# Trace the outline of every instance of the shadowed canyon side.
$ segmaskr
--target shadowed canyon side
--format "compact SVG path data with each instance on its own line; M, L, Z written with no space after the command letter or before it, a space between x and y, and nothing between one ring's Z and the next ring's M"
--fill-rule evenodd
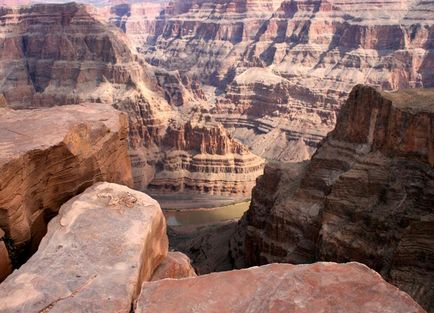
M256 177L262 173L263 161L233 139L220 125L212 120L200 106L205 106L200 89L195 88L195 81L175 73L156 69L148 65L131 51L128 38L119 29L106 23L100 10L89 6L70 3L66 4L41 4L19 8L1 8L1 18L4 25L1 30L0 69L3 79L0 84L0 97L6 106L17 109L75 104L84 102L101 103L112 106L129 114L129 141L135 189L145 189L152 182L153 189L188 191L197 191L214 194L237 195L249 195ZM204 144L214 145L218 149L201 149ZM178 131L180 143L170 137Z
M107 181L132 186L131 164L128 155L128 121L126 115L102 104L84 104L75 106L66 106L48 109L22 110L0 109L0 228L6 232L6 242L15 253L15 266L20 265L30 252L36 251L40 241L46 232L46 225L51 218L57 214L59 208L64 202L98 181Z
M361 83L373 85L385 90L394 90L411 87L434 87L434 75L432 69L434 65L434 1L375 0L368 5L356 0L331 1L327 0L248 0L236 1L176 0L169 3L156 15L155 7L149 8L134 4L129 5L128 14L112 13L109 18L115 25L122 16L124 31L149 63L168 70L175 70L201 80L209 102L213 104L212 112L231 132L255 153L267 158L285 161L300 161L309 159L319 142L334 127L337 111L354 85ZM146 24L137 23L141 14L145 15Z
M387 280L414 297L422 306L432 311L434 307L434 267L433 215L434 191L434 134L432 126L434 121L434 89L412 89L391 93L381 93L370 87L358 85L354 88L340 113L336 127L322 143L310 162L280 165L276 163L266 167L264 176L258 179L258 183L253 192L252 204L240 222L238 228L238 240L232 241L232 253L240 265L245 261L247 266L276 262L309 263L319 260L342 262L351 261L362 262L382 274Z

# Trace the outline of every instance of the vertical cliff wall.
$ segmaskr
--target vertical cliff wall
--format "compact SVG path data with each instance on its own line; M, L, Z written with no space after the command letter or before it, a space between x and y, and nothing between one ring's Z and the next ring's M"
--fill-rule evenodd
M404 90L396 93L380 93L371 87L355 86L340 113L335 130L328 135L310 161L306 163L267 166L254 191L251 207L240 222L238 235L242 240L233 242L234 256L250 265L274 262L309 263L318 260L331 260L339 262L358 261L366 264L379 272L387 279L408 292L425 307L432 310L434 271L432 264L434 253L433 230L434 176L433 89Z

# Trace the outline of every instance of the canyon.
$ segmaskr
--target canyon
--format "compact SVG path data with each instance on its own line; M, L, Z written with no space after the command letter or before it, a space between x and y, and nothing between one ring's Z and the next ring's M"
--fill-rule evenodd
M166 71L156 69L146 64L140 56L134 53L127 37L116 27L109 25L97 9L87 5L69 3L65 4L38 4L28 7L2 7L0 18L3 26L0 31L0 71L2 75L0 93L3 105L13 109L23 109L78 104L86 102L106 104L127 113L129 120L129 153L132 164L135 189L146 189L180 191L197 191L211 194L234 195L249 195L256 177L262 173L263 160L231 137L227 131L201 108L201 93L193 91L194 82ZM182 110L177 110L180 100L190 103Z
M62 312L69 311L116 312L434 312L434 87L434 0L376 0L368 4L353 0L219 0L131 1L91 0L84 3L35 3L25 0L0 2L0 231L0 312ZM182 210L244 204L251 205L240 220L227 220L184 227L171 227L161 209Z
M149 64L185 75L200 82L209 103L211 114L228 128L233 136L248 146L251 151L265 158L296 162L309 159L324 136L333 129L338 111L353 86L362 82L384 90L394 90L412 87L434 87L434 78L432 70L434 64L433 41L434 5L433 1L374 1L368 5L354 0L337 1L321 0L268 0L264 1L252 0L232 1L178 0L169 2L157 13L160 4L136 3L114 6L107 19L122 29Z
M399 91L394 93L380 92L371 87L359 85L353 89L346 103L342 108L334 131L329 134L309 161L286 164L268 164L253 193L251 206L238 225L236 236L232 239L232 253L239 266L250 266L278 262L297 264L319 261L360 262L381 273L383 277L411 295L423 306L432 311L434 304L434 270L432 266L434 254L433 221L434 185L434 136L432 125L434 118L434 89L413 89Z

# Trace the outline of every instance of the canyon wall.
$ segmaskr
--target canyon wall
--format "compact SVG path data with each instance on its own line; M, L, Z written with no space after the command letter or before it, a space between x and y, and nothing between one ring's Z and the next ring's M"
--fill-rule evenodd
M0 227L4 230L11 245L16 249L17 265L22 261L21 257L26 258L28 252L34 252L46 231L46 224L58 211L60 205L94 183L100 181L114 182L133 186L130 161L128 154L128 121L126 115L102 104L83 104L75 106L66 106L47 109L23 110L0 109L0 170L2 174L0 178Z
M237 235L239 240L234 239L232 243L233 254L236 262L252 265L276 262L309 263L319 260L342 262L353 261L362 262L382 274L386 279L411 295L424 307L432 311L434 307L433 229L434 177L434 134L432 126L434 119L433 89L423 89L405 90L394 93L381 93L370 87L358 85L354 88L341 110L335 130L328 135L309 162L290 164L269 164L254 190L251 206L240 222Z
M116 108L127 113L129 118L129 151L132 162L134 185L137 189L146 189L153 180L153 189L190 190L230 195L240 193L248 195L255 179L262 171L262 159L244 149L242 154L230 152L231 148L221 151L211 151L201 152L201 146L189 146L190 151L181 151L170 138L173 128L188 128L193 115L201 115L200 105L204 102L204 95L194 79L172 72L156 69L148 65L136 54L128 38L117 28L107 23L107 7L99 8L69 3L65 4L40 4L27 7L14 8L2 7L0 16L3 26L0 32L0 72L3 78L0 84L0 95L3 105L16 109L78 104L83 102L100 103ZM222 145L240 146L219 124L203 118L202 125L189 134L187 140L198 144L205 140L220 141ZM248 172L249 176L243 176L241 172ZM173 157L178 153L184 157Z
M233 135L244 143L254 152L264 157L286 161L301 161L309 158L322 138L334 127L338 110L353 86L360 83L372 85L385 90L394 90L411 87L434 87L434 78L432 70L434 63L434 3L430 1L377 0L368 5L356 0L331 1L327 0L249 0L235 1L177 0L167 4L158 14L152 13L154 22L149 25L150 14L145 14L146 25L139 26L135 21L141 20L139 12L132 10L127 20L137 27L123 29L150 64L169 70L176 70L200 80L217 119L230 129ZM138 26L147 39L137 40Z

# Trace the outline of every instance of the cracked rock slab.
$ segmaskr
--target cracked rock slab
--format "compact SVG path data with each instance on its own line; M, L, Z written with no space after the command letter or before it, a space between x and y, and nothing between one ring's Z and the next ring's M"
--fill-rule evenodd
M138 294L143 281L149 280L155 269L168 253L165 219L157 202L145 194L120 185L109 183L97 183L81 194L68 201L60 208L59 215L48 224L48 232L41 242L38 250L27 263L10 275L0 286L0 312L5 313L20 312L33 313L80 312L129 313L133 302Z
M410 296L384 281L378 273L359 263L338 264L334 263L317 263L308 265L274 264L242 270L217 273L192 278L177 280L165 280L144 283L137 304L136 313L170 312L175 313L236 313L240 312L259 313L310 313L315 312L334 313L338 312L353 313L420 313L425 312Z

